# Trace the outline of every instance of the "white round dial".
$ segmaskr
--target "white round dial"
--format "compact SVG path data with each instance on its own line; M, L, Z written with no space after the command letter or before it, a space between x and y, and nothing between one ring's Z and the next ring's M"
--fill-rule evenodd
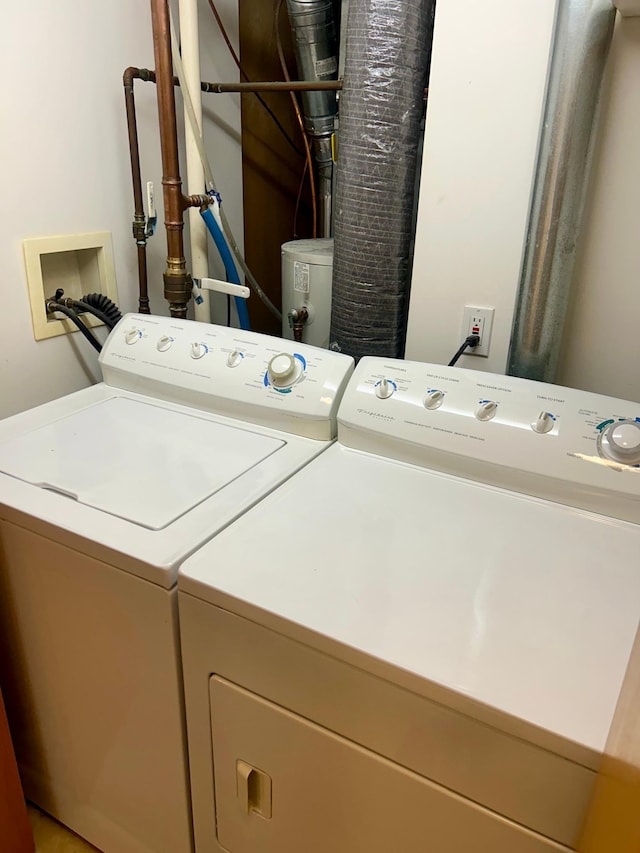
M383 377L375 386L375 392L377 397L381 399L386 399L392 396L396 389L395 383Z
M433 410L439 408L443 402L445 394L441 390L432 389L427 392L424 402L425 409Z
M640 465L640 422L629 420L623 420L612 423L600 432L597 441L597 448L600 455L607 459L629 465Z
M497 403L493 401L485 400L480 402L475 411L475 416L478 420L485 421L491 420L495 416L497 409Z
M298 378L302 371L302 363L292 355L288 353L280 353L271 358L268 364L267 372L268 378L272 385L278 388L285 388L291 386Z
M237 350L234 350L228 354L226 361L227 366L232 368L237 366L240 364L244 357L243 353Z
M172 345L174 340L175 339L168 335L163 335L158 339L156 347L158 351L163 352L169 350Z
M125 341L127 345L131 345L135 344L141 339L142 333L140 329L136 328L129 328L125 333Z
M203 357L208 351L208 347L204 343L198 342L193 342L191 345L191 349L190 354L192 359L199 359Z
M552 430L554 423L554 419L550 413L542 410L538 415L535 421L531 422L531 427L536 433L543 434L547 433Z

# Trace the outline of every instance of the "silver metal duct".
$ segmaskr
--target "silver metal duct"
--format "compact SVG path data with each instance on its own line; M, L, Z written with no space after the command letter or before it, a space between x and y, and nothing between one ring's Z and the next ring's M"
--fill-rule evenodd
M420 125L424 107L424 88L428 74L435 4L433 0L349 0L344 81L340 104L340 128L334 213L334 254L331 347L358 358L365 354L400 357L404 354L407 309L410 283L412 220Z
M332 0L287 0L288 12L292 30L297 65L300 79L325 81L337 79L338 64L337 43ZM320 204L320 229L322 237L329 237L331 232L331 211L333 168L331 140L337 109L336 92L302 92L302 99L306 130L313 138L314 150L318 171L318 193Z
M557 368L587 183L597 107L606 60L613 33L615 10L609 0L559 0L558 4L546 97L525 249L508 362L508 374L550 382L554 381Z

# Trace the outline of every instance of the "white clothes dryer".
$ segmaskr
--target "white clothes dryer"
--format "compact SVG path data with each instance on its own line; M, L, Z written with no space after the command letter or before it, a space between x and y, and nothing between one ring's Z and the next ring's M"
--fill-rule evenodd
M192 839L179 643L176 582L178 567L186 557L330 445L335 433L337 404L354 364L348 357L254 333L156 316L126 315L111 333L99 358L104 382L0 422L0 588L2 684L27 797L106 853L189 853Z
M640 404L530 381L461 369L368 357L357 366L338 411L338 442L181 565L178 587L195 834L198 853L319 853L323 852L545 853L575 849L640 618ZM284 518L295 532L293 548L274 533Z

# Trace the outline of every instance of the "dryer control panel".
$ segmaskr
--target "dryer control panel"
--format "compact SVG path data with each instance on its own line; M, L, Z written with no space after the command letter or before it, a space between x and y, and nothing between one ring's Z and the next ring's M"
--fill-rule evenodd
M348 446L620 518L640 524L640 404L535 381L444 366L391 359L363 358L359 363L339 410L339 440Z
M118 323L109 336L100 355L100 363L105 384L268 426L314 439L327 440L335 437L337 407L354 365L353 359L348 356L266 335L198 322L150 315L128 314Z

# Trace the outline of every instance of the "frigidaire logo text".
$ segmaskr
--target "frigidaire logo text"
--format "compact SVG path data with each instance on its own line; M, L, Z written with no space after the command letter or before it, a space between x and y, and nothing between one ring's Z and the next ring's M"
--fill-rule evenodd
M373 417L391 421L395 419L393 416L387 415L372 411L360 408L356 411L360 414L364 414Z

